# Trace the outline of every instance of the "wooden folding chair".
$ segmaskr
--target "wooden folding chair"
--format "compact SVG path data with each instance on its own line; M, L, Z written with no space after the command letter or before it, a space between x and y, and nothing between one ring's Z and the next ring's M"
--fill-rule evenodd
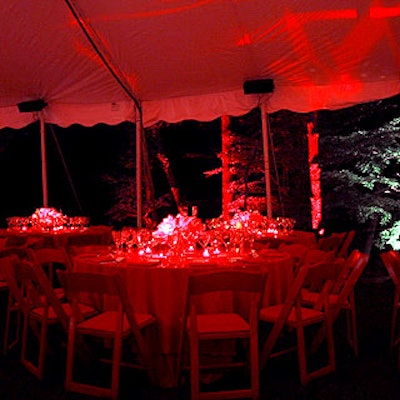
M398 331L398 314L400 307L400 254L394 250L390 250L380 254L381 259L394 285L394 291L393 306L391 322L390 348L393 350L400 344L400 335ZM400 353L399 355L399 368L400 366Z
M19 260L14 257L10 257L3 260L2 266L12 297L18 305L23 315L23 322L21 344L21 363L33 374L39 379L43 378L48 336L48 327L51 325L59 324L65 332L67 328L69 306L60 302L49 281L41 268L28 261L23 260ZM34 342L32 342L30 332L38 339L38 347L37 356L32 354Z
M258 313L260 300L264 289L266 275L259 272L253 272L241 270L224 270L193 273L189 278L185 318L183 327L185 332L182 338L187 337L189 344L191 395L191 400L204 399L217 399L240 398L245 397L255 399L259 399L259 370L258 347ZM201 371L229 368L245 367L249 367L250 373L250 387L238 389L215 391L200 391L200 381ZM247 343L245 360L232 360L202 364L200 343L208 341L232 340L236 343L242 341ZM247 293L246 310L242 309L242 313L235 309L225 312L201 313L198 308L200 298L217 292L222 293L228 292L236 298L241 293ZM180 365L183 346L181 341L180 355L177 359ZM182 366L178 365L178 372Z
M2 279L0 285L3 290L8 290L8 296L7 303L5 327L3 341L3 354L5 354L17 345L20 339L21 321L21 311L19 303L16 302L9 289L8 284L3 275L0 275ZM10 246L0 250L0 259L11 256L15 256L16 260L30 260L30 250L26 247ZM12 336L12 326L14 317L15 319L15 331ZM0 274L1 272L1 261L0 263Z
M346 313L347 339L356 356L358 355L358 343L357 324L356 309L354 293L354 289L369 260L369 255L361 252L356 249L344 260L341 267L339 267L341 261L337 260L336 264L339 271L328 297L329 308L332 312L333 321L337 321L336 320L343 309ZM306 289L302 291L302 298L303 304L313 305L320 294Z
M3 270L3 262L8 262L7 259L9 257L0 255L0 291L7 291L7 304L5 325L3 341L3 354L5 354L13 347L17 344L19 339L20 323L20 310L18 304L14 304L13 299L9 290L9 286L4 275ZM17 318L16 331L14 337L10 342L10 328L11 323L12 313L15 313ZM3 259L6 258L6 260Z
M334 255L338 258L347 258L349 255L349 250L352 243L354 239L356 234L355 230L351 230L346 233L346 235L344 239L337 250L336 254Z
M137 354L137 360L129 366L145 369L151 380L152 376L152 368L150 358L142 332L146 328L156 325L156 320L152 315L135 312L128 298L125 286L117 273L108 274L102 273L68 272L59 271L58 275L67 292L68 297L71 302L72 312L68 333L67 358L65 388L70 391L95 396L118 399L120 366L129 364L123 363L122 344L125 339L133 338L136 346ZM76 347L77 334L80 338L85 337L99 338L104 341L112 342L112 359L107 361L111 363L111 385L107 387L89 383L84 383L74 376L74 364L77 354ZM101 308L98 314L86 317L82 311L80 299L83 294ZM111 297L114 303L113 309L104 309L105 301L111 301Z
M261 358L261 365L264 366L269 359L282 355L297 348L300 378L302 385L307 384L310 380L330 373L335 371L335 359L333 333L332 321L332 317L327 307L327 295L333 284L335 273L334 269L326 268L326 264L316 264L312 266L306 264L299 270L283 304L260 308L260 320L264 322L273 325L262 347ZM307 359L307 345L305 327L322 326L327 339L327 363L321 367L309 371ZM313 309L303 306L301 298L301 290L315 282L319 282L321 289L319 293L319 298ZM297 339L296 344L292 346L281 348L277 344L279 338L295 329Z
M336 251L339 247L340 245L343 241L346 235L346 232L334 232L330 234L330 235L319 238L317 245L318 248L325 251Z
M306 245L298 243L289 243L291 244L282 243L279 247L278 249L283 252L290 254L294 262L294 274L298 274L297 273L299 269L305 262L308 253L310 249Z
M71 259L69 255L64 247L42 247L44 248L33 249L29 249L30 253L30 257L36 264L40 265L47 275L54 288L58 288L61 297L62 289L60 284L57 280L56 270L65 270L69 271L72 270L72 263Z

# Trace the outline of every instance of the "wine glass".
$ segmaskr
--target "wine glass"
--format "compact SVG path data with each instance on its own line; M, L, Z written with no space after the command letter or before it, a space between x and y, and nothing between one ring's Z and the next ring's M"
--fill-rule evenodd
M132 246L132 229L131 227L123 226L121 232L121 247L129 251Z
M117 255L121 252L121 247L122 243L121 238L121 231L117 230L112 230L112 239L115 247L115 251Z
M146 251L150 246L150 244L152 237L152 231L146 228L137 228L136 230L135 241L140 255L145 255Z
M197 242L200 246L202 250L203 255L206 251L211 239L211 235L209 231L205 230L205 231L200 231L197 240Z

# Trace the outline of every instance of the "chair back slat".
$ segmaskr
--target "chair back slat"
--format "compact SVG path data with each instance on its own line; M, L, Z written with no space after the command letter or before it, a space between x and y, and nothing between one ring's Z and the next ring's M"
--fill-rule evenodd
M46 248L32 249L31 251L32 257L39 263L43 265L48 265L59 264L64 266L67 270L71 270L71 261L69 256L64 247L59 247L57 248Z
M24 283L26 275L23 268L19 268L21 263L17 256L11 255L12 256L0 257L0 268L4 277L8 284L11 295L19 305L24 312L28 312L30 310L31 306L25 294L27 290ZM18 270L18 276L16 273Z
M119 294L116 283L117 275L116 273L102 273L98 272L94 273L86 272L78 272L62 274L60 270L59 276L64 276L63 283L64 281L66 289L69 294L77 294L85 292L88 293L97 293L99 294L116 296Z
M16 256L20 259L30 259L30 249L26 247L25 247L9 246L11 247L7 247L0 250L0 258L3 257L15 255Z
M229 271L222 271L198 273L194 273L189 277L188 290L193 295L203 294L208 292L225 291L259 292L263 289L263 278L262 274L258 272L242 271L237 271L231 270Z
M141 334L137 322L134 309L130 301L126 288L120 276L117 272L110 273L92 272L77 272L59 271L58 276L68 295L72 300L73 311L77 313L78 320L82 319L82 314L80 313L78 304L81 299L80 297L83 293L89 295L92 305L98 308L103 308L106 301L105 296L112 296L116 303L116 308L121 309L126 316L130 324L132 331L138 340Z
M321 238L318 242L318 248L325 251L334 251L336 255L338 250L341 246L345 239L347 234L347 232L335 232L326 237Z
M340 293L341 301L346 301L349 296L367 264L370 256L356 249L352 251L352 252L344 262L344 263L336 281L333 290L334 293Z
M341 258L346 258L348 255L349 249L354 239L356 233L355 230L351 230L346 233L346 236L340 245L335 255L336 257Z
M395 287L400 288L400 255L397 251L393 250L389 250L389 251L381 253L381 258L386 269L395 286Z

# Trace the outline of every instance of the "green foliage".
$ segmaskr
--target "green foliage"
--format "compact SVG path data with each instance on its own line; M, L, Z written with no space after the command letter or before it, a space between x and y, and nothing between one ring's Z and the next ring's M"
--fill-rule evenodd
M327 134L320 139L320 163L322 168L321 181L323 193L324 215L332 220L337 218L338 210L354 219L358 223L363 224L373 220L377 220L380 232L375 244L381 249L389 244L394 243L391 234L398 234L397 225L394 221L400 216L400 204L398 200L400 189L399 173L400 167L400 118L395 117L381 126L370 130L356 130L347 134Z
M399 249L400 251L400 221L395 221L392 226L388 228L381 231L379 236L378 239L378 247L381 248L385 248L388 246L393 249L398 251Z

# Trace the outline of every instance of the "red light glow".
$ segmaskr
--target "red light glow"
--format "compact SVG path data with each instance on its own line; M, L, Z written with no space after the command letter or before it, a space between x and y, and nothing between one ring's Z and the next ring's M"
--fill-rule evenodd
M371 7L369 13L370 18L377 18L375 19L386 18L399 17L400 15L400 6L392 7L382 7L376 6L378 7Z

